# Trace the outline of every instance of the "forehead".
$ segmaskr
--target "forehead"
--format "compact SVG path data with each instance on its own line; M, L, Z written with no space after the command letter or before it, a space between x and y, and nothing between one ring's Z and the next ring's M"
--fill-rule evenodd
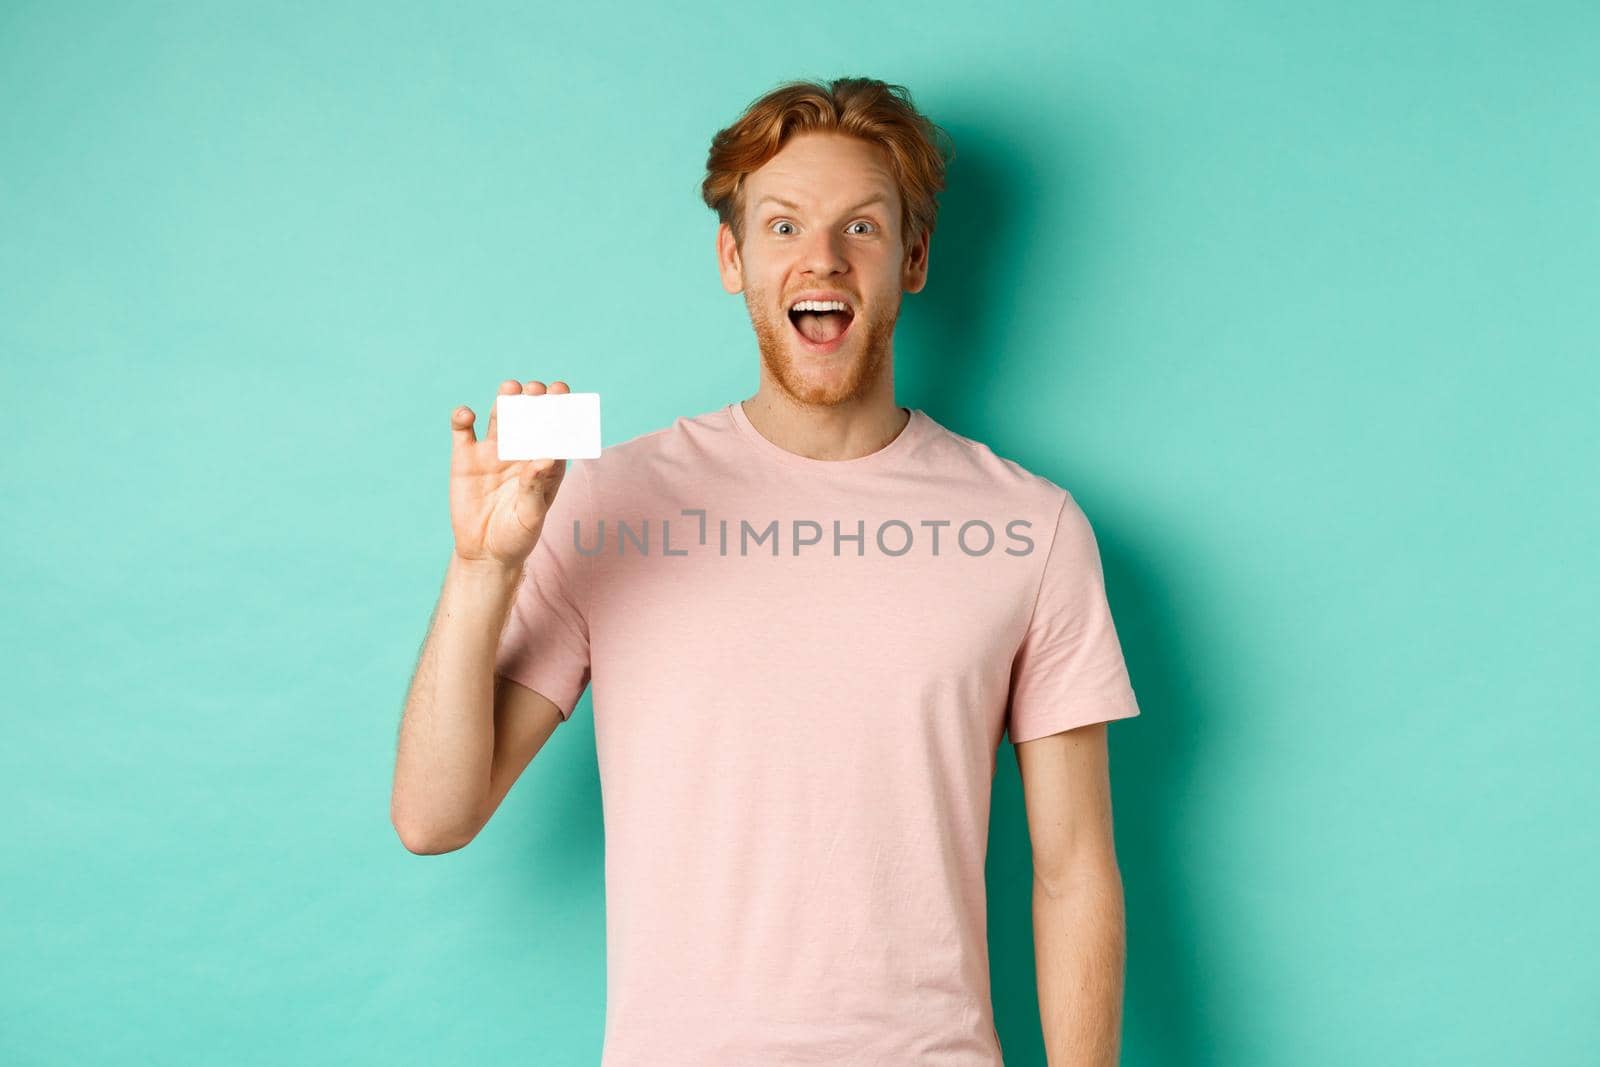
M849 135L813 132L795 136L772 159L746 177L746 201L753 209L766 197L776 197L806 209L822 211L847 208L879 195L891 206L898 202L898 191L888 164L887 152L882 147Z

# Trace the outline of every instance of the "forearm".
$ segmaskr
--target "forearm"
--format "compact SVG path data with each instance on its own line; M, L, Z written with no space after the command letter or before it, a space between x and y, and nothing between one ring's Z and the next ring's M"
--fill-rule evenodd
M1109 869L1052 887L1035 878L1032 904L1038 995L1048 1067L1115 1067L1118 1061L1125 958L1125 920L1122 884L1114 864Z
M408 694L398 740L391 818L408 847L416 851L446 851L463 845L476 831L489 789L494 747L494 666L498 642L521 578L520 571L464 561L452 553L443 586Z

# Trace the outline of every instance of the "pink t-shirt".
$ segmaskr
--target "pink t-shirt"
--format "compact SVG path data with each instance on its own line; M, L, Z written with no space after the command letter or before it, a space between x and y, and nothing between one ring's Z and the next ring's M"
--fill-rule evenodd
M590 682L605 832L607 991L603 1067L742 1067L790 1064L995 1066L1002 1063L990 997L984 873L993 775L1003 731L1015 743L1139 712L1106 600L1097 543L1085 516L1068 492L915 410L897 438L871 455L836 462L796 456L759 434L737 402L606 448L597 460L571 460L500 641L496 672L547 696L568 717Z

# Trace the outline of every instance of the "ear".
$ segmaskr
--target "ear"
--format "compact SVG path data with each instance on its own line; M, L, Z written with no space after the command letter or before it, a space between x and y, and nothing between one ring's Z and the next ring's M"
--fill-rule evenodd
M907 250L902 273L902 288L909 293L916 293L922 290L925 285L928 271L928 260L931 235L925 230L917 241Z
M742 259L729 224L719 223L716 240L719 269L724 290L731 294L737 294L744 289Z

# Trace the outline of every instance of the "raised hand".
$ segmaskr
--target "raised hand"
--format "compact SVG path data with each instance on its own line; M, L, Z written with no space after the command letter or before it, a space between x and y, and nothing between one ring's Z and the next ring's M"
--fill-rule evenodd
M475 413L464 404L451 414L452 448L450 483L450 504L456 556L469 563L520 569L538 541L546 515L568 468L565 459L500 460L497 453L496 413L492 402L486 434L481 441L474 436ZM547 389L543 382L506 380L499 385L498 395L570 393L570 386L557 379Z

